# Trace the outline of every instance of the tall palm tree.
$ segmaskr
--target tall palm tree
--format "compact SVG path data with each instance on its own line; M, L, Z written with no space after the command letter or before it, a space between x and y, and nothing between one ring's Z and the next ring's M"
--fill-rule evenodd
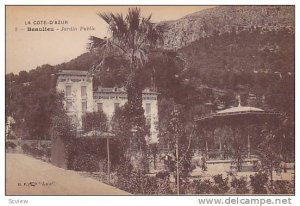
M103 58L100 64L92 68L92 72L96 72L100 70L105 63L106 58L121 58L126 61L129 71L129 75L127 79L126 88L128 96L129 117L130 119L132 130L135 134L135 144L137 149L141 151L146 144L145 137L145 133L142 131L145 125L144 111L142 107L142 92L143 88L139 77L143 71L144 65L148 60L148 56L150 52L157 48L162 39L162 29L150 21L151 15L147 17L142 17L141 12L139 8L129 8L127 15L125 17L121 14L105 13L98 13L98 16L102 18L108 25L108 29L110 36L102 39L94 36L90 36L90 42L88 46L90 51L99 52Z

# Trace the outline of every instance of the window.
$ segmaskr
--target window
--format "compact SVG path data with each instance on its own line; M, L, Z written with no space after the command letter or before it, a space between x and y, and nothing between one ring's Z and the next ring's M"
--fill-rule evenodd
M151 116L150 118L146 118L146 125L151 126Z
M82 111L84 114L87 110L87 102L82 102Z
M98 112L103 112L103 103L97 103L97 106Z
M116 111L116 107L117 109L120 105L120 103L114 103L114 111Z
M146 114L151 114L151 104L150 103L146 103Z
M86 88L87 90L86 86L81 86L81 95L82 97L86 97L87 96L87 92Z
M68 102L66 103L67 111L71 111L72 109L72 102Z
M66 96L69 96L67 97L71 96L71 86L66 86Z

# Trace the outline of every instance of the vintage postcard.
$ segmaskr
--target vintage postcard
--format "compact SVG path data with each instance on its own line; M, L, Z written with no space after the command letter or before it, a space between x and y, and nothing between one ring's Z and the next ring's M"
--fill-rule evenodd
M278 5L176 6L29 6L7 5L5 9L6 27L5 116L5 193L9 196L44 195L197 195L252 195L295 195L295 6ZM274 204L289 204L290 197L279 199ZM249 198L247 202L237 202L241 204L253 204Z

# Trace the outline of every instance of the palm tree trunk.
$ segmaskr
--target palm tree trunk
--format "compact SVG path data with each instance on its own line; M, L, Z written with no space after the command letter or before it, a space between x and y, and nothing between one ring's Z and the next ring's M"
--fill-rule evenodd
M128 100L128 104L130 107L131 111L137 114L141 114L142 104L142 89L140 84L138 80L138 75L136 71L132 72L131 73L128 80L127 88Z
M132 71L128 80L127 89L128 100L129 112L129 117L131 124L132 129L137 129L133 136L131 146L130 144L131 151L129 151L130 156L136 158L132 158L134 162L133 162L134 169L139 170L147 170L146 165L146 152L145 127L146 123L144 115L144 110L142 106L142 87L139 81L139 74L137 70L132 70Z

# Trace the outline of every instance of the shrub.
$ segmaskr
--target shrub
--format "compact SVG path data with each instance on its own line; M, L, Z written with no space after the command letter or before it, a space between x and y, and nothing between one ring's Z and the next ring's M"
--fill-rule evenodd
M256 194L267 194L266 183L267 185L268 179L268 175L265 173L257 173L253 176L254 175L250 175L250 182L253 189L253 192Z
M7 150L9 148L10 148L14 149L17 145L13 142L6 142L5 146Z
M195 179L191 181L189 181L181 182L180 187L180 194L213 194L213 187L214 183L207 179L205 179L203 180L199 178L200 179Z
M198 194L196 193L197 187L197 180L195 180L191 182L184 182L184 183L180 185L180 193L185 194Z
M170 176L170 172L168 171L160 171L156 174L156 178L161 179L168 179L169 181Z
M233 178L231 182L231 185L234 189L235 187L235 193L238 194L248 194L249 192L249 190L247 186L247 181L245 177L241 177L240 179L237 178Z
M172 190L170 181L167 179L158 179L157 182L157 191L156 189L157 194L173 194L176 192L172 192L174 191ZM173 190L175 191L175 189Z
M98 159L94 156L89 154L83 154L85 155L76 156L72 166L74 170L81 171L85 171L92 172L99 171L99 163Z
M139 171L134 171L132 166L129 161L123 161L116 169L117 178L116 182L114 186L133 194L144 194L148 195L155 194L173 194L170 184L168 176L169 173L162 173L158 176L162 178L148 176L143 173Z
M24 143L21 147L24 153L26 153L26 154L30 153L31 149L31 147L29 145L25 144Z
M140 187L140 191L141 193L139 194L146 194L148 195L153 194L157 194L157 185L158 179L155 177L142 176L141 179L142 181Z
M130 162L128 161L123 161L121 164L116 167L117 178L117 182L115 186L119 188L128 192L132 193L133 187L134 187L130 181L129 179L133 171L133 168Z
M49 157L50 159L51 155L51 148L46 148L44 149L46 157Z
M90 156L91 160L98 162L92 164L96 164L100 171L107 172L107 143L106 139L98 138L79 137L75 138L71 138L65 142L67 143L65 148L66 156L69 165L68 168L70 169L74 169L74 165L76 165L75 161L78 161L82 155ZM119 167L120 161L120 153L118 144L117 140L113 139L109 141L110 145L110 157L111 171L115 170L118 165Z
M33 156L38 158L43 156L44 154L45 153L41 150L35 147L31 147L31 153Z
M22 145L21 147L24 153L32 156L39 159L43 157L45 155L47 155L47 151L45 149L43 150L38 149L36 145L33 144L30 146L26 144Z
M211 181L206 179L207 180L203 180L199 179L200 180L194 180L193 185L194 183L195 190L195 194L210 194L212 191L212 183Z
M229 178L227 177L223 179L222 174L217 175L213 176L214 182L214 184L212 188L212 193L215 194L224 194L229 190L228 181Z
M126 177L124 176L118 176L117 187L124 190L129 192L133 194L156 194L157 192L157 183L158 179L155 177L149 177L140 172L133 171L130 175Z
M275 182L274 180L272 192L274 194L295 194L295 191L293 183L289 181L283 180L276 180Z
M99 171L102 172L107 173L108 164L107 159L107 158L99 160L99 164L98 162L99 167Z

